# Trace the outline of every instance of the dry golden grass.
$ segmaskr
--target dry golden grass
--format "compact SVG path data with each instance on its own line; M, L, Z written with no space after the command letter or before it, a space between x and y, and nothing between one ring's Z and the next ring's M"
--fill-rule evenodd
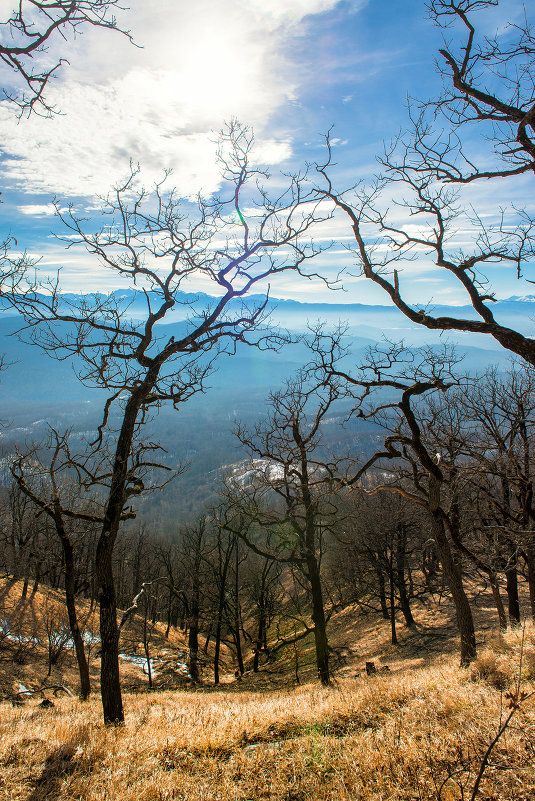
M33 704L20 708L0 706L0 797L17 801L165 801L176 798L191 801L240 801L270 799L290 801L337 799L344 801L400 799L446 801L470 797L475 775L485 752L507 710L506 694L495 686L494 668L504 673L499 685L505 689L516 682L522 649L522 690L534 691L535 631L529 626L521 646L521 631L505 635L494 648L495 660L491 671L486 651L472 670L460 670L454 662L355 680L345 679L327 690L315 684L271 692L187 691L125 696L127 722L123 728L104 728L98 701L59 700L51 710ZM478 798L499 801L535 799L535 703L532 697L525 701L491 755L491 764L483 777Z
M19 635L21 639L6 639L0 634L0 698L9 697L18 690L19 682L34 690L43 684L66 685L75 695L79 690L79 677L73 647L66 645L48 678L47 630L68 631L68 621L63 592L52 590L43 586L32 596L30 589L25 600L21 599L23 581L0 581L0 620L7 621L11 633ZM176 662L185 662L187 651L184 633L173 628L165 638L165 624L157 622L151 629L150 655L158 661L154 684L156 688L175 688L183 684L186 678L185 673L175 670ZM120 648L122 653L143 658L143 619L133 614L121 635ZM147 690L147 678L140 659L140 665L121 659L124 688L134 691ZM87 632L97 638L99 630L98 607L90 609L89 601L81 599L77 604L80 623ZM98 656L98 642L87 649L92 688L98 694L100 675L100 660ZM223 646L222 667L224 672L228 661L228 649ZM211 644L206 659L210 661L214 652Z

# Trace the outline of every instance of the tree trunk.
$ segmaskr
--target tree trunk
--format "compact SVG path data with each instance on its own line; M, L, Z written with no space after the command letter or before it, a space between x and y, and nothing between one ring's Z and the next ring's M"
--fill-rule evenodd
M124 714L121 691L118 659L119 655L118 646L119 635L117 623L115 590L112 567L112 547L109 543L109 539L103 536L98 542L96 557L96 575L99 592L100 617L101 657L101 692L104 720L105 724L120 724L124 722Z
M508 607L509 621L512 626L520 624L520 606L518 590L517 563L517 555L515 550L511 550L507 561L506 576L506 585L508 600Z
M429 510L431 514L431 530L436 543L445 579L452 596L455 607L456 617L461 643L461 666L468 666L477 656L475 631L472 613L468 599L464 590L460 567L454 560L440 511L440 481L434 476L430 474L429 483Z
M240 630L241 627L239 595L239 543L237 540L235 550L235 564L234 587L235 602L234 611L234 619L233 624L234 630L233 634L236 648L236 653L239 673L241 677L245 671L242 652Z
M312 600L312 619L314 623L314 631L316 654L316 663L320 680L323 685L329 685L330 681L328 643L326 629L326 624L320 576L319 566L316 558L314 554L309 552L307 555L307 569L311 592Z
M264 641L264 632L266 624L265 601L265 595L264 588L262 588L257 604L258 614L258 623L257 634L254 651L253 666L253 672L258 672L259 668L259 657Z
M216 627L215 638L214 665L214 684L218 685L220 680L219 671L220 649L222 625L223 613L222 606L218 611L218 615Z
M199 643L198 644L199 628L200 606L200 575L200 551L196 556L194 568L193 585L190 609L188 642L189 654L189 673L192 680L197 684L200 680L200 675L198 659Z
M396 558L397 584L401 610L408 628L414 628L415 624L410 605L405 578L406 560L406 532L398 527L396 534Z
M223 553L221 538L221 530L218 533L218 549L219 557L218 574L217 578L219 583L218 606L217 619L215 637L214 672L214 683L219 685L219 667L220 651L222 628L225 605L225 599L228 571L233 550L236 546L236 539L227 541L226 551Z
M392 564L390 564L389 575L389 594L390 608L391 642L394 646L398 644L396 627L395 593L394 572Z
M375 568L378 582L379 596L381 608L382 615L385 620L389 620L389 613L386 596L386 592L385 581L383 573L379 566Z
M532 545L526 549L525 558L527 565L527 574L529 590L531 614L534 621L535 619L535 549Z
M65 573L65 593L70 629L74 644L80 679L80 696L82 700L88 700L91 691L90 682L89 669L86 657L83 638L78 625L75 598L75 577L73 545L66 535L65 537L61 537L63 549Z
M126 405L115 452L110 489L107 501L104 520L97 545L95 561L95 571L99 595L100 611L101 661L101 692L104 720L105 724L123 724L124 716L120 684L118 643L119 637L117 621L115 586L113 572L113 551L127 497L126 491L128 467L138 414L143 403L152 390L157 379L160 365L155 362L148 370L144 380L132 393Z
M41 575L41 564L39 560L36 563L36 571L31 593L30 600L32 600L35 596L39 587Z
M209 644L212 637L212 626L210 623L208 630L208 631L205 636L205 642L203 647L203 651L206 656L208 653Z

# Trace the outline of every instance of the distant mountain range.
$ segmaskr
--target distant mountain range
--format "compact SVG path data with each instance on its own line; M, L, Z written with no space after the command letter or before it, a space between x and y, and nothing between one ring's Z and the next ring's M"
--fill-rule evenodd
M378 341L384 336L396 341L403 339L407 344L428 344L444 340L444 333L431 331L410 321L394 306L330 302L339 296L337 292L327 293L329 302L301 302L293 300L271 299L266 310L271 314L272 325L298 332L306 330L307 324L322 320L329 326L337 325L340 320L348 325L348 335ZM498 321L525 334L535 334L535 295L512 297L496 301L492 306L493 313ZM217 298L201 293L186 293L178 292L176 306L166 315L165 325L175 324L201 312L215 302ZM157 307L158 299L154 293L145 293L130 289L115 291L106 296L113 299L129 318L143 320L147 310L147 299L153 307ZM448 340L481 348L499 351L497 344L489 336L448 332ZM452 306L437 304L428 306L425 310L435 315L446 316L459 316L469 319L478 319L472 306ZM66 305L77 305L82 296L69 293L61 295ZM0 298L0 311L3 317L12 316L16 313ZM252 295L245 302L251 307L263 302L264 297ZM89 305L98 297L92 293L84 296ZM237 301L233 304L237 308L241 301Z
M464 352L468 369L484 369L487 364L504 364L510 355L488 336L449 332L445 334L428 330L409 321L393 306L317 302L311 303L273 299L270 303L271 322L274 327L287 329L294 333L304 332L309 324L321 321L332 328L342 321L347 327L347 334L356 363L368 346L385 338L415 346L453 341ZM89 390L80 383L75 373L76 363L70 360L58 361L44 354L37 346L23 342L17 335L18 315L0 302L0 350L10 367L1 374L0 404L76 402L96 397L97 390ZM222 358L212 384L222 390L265 390L276 385L308 358L304 346L285 347L280 353L263 352L243 346L233 358ZM186 319L201 312L216 300L206 295L181 293L176 307L166 317L166 322L156 328L164 338L183 333ZM492 307L497 319L523 333L535 332L533 320L535 296L497 301ZM144 293L128 290L110 294L129 318L142 320L146 312L146 298ZM435 306L431 312L440 315L460 315L473 319L476 315L471 307ZM63 298L66 305L79 303L80 295L64 294ZM261 301L260 295L247 300L251 306ZM96 296L88 295L84 297L89 304Z
M309 355L303 343L284 347L280 352L263 351L243 345L234 356L223 356L209 382L210 390L204 395L195 398L178 411L163 408L147 428L147 435L164 444L170 465L186 460L192 467L162 495L150 496L142 505L152 521L193 514L214 490L216 478L222 465L237 462L243 457L232 429L236 421L254 422L264 411L269 391L276 388L308 360ZM84 436L94 431L102 413L106 392L84 386L77 378L75 360L58 361L45 354L36 346L20 340L16 333L20 320L9 308L0 309L0 349L8 366L0 375L0 444L0 463L16 444L44 441L50 423L60 430L71 429L74 436ZM295 333L305 331L308 324L320 320L331 326L346 322L351 355L348 360L358 366L370 346L384 338L413 345L455 342L464 354L463 369L482 371L490 364L505 366L510 356L489 337L449 333L447 337L412 324L394 307L358 304L305 303L289 300L271 300L270 307L272 324ZM158 333L165 339L184 332L186 318L199 313L215 300L205 295L184 294L164 325L158 326ZM492 309L500 321L526 333L533 332L534 297L523 299L513 298L497 302ZM114 292L113 297L131 319L143 319L146 309L146 298L141 292ZM358 449L361 453L374 449L383 435L371 424L358 423L353 433L342 436L358 437ZM440 306L434 309L436 314L474 316L472 308ZM63 302L76 305L80 296L66 295ZM248 303L261 301L253 296Z

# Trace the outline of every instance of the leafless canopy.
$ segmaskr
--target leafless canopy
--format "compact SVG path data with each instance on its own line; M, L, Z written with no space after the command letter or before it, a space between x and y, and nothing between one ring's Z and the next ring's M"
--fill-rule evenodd
M67 60L50 52L58 40L79 35L87 26L92 26L116 30L131 38L128 32L120 28L113 11L125 9L120 0L19 0L13 3L14 9L9 19L0 23L0 60L22 81L24 88L21 93L4 89L5 97L19 106L21 114L34 110L48 115L56 111L46 102L45 91L49 81L60 69Z
M535 223L531 208L519 199L502 209L499 205L476 209L465 185L484 179L494 179L493 191L498 193L503 185L516 198L515 186L523 190L522 174L530 175L535 169L535 75L533 70L534 38L527 16L520 25L508 24L493 38L482 36L475 25L498 4L495 0L432 0L427 9L438 27L454 31L453 42L440 49L437 66L443 78L444 90L436 99L410 102L409 129L384 146L379 177L370 187L357 184L345 192L334 187L330 141L327 135L327 159L318 166L320 196L330 199L349 220L355 240L352 248L359 273L381 287L408 320L433 330L451 330L492 335L503 347L535 365L535 340L499 322L491 307L496 299L489 276L500 270L534 283L530 272L535 252ZM409 299L410 284L403 272L412 261L437 267L437 275L450 287L460 289L476 314L460 313L457 317L434 314L425 297L420 304Z
M431 18L443 29L460 26L465 38L458 48L446 41L439 53L438 68L444 79L444 93L434 101L416 104L413 147L415 158L421 160L418 169L432 168L444 182L468 183L481 178L501 177L535 171L535 73L534 69L535 37L525 9L521 24L508 24L493 37L479 35L474 20L478 12L499 6L497 0L433 0L427 5ZM463 149L460 128L475 123L485 125L486 138L493 146L495 163L488 168L479 168ZM452 134L447 138L440 132L438 137L427 123L429 112L446 123Z
M261 329L268 310L270 281L287 272L310 278L306 265L319 251L309 239L309 229L322 217L317 197L305 194L306 176L290 177L286 191L272 198L267 192L267 174L251 164L252 135L235 121L226 129L220 143L224 198L197 200L196 206L165 189L165 179L150 193L139 186L137 169L108 197L98 226L80 217L72 207L65 213L56 208L67 229L66 246L83 246L117 282L136 293L102 295L68 296L61 294L59 280L39 283L28 264L4 273L0 288L4 300L22 315L21 334L59 360L74 357L81 380L108 392L101 424L92 446L92 459L104 445L110 449L110 470L104 481L103 518L96 556L96 573L100 598L102 657L101 682L105 722L116 723L124 720L119 682L116 615L112 563L113 549L129 496L144 491L143 474L153 445L135 446L148 412L166 401L178 406L206 388L206 379L219 355L233 353L241 342L258 347L276 347L281 338ZM174 310L176 327L171 331L163 326ZM191 290L201 287L207 291L202 297ZM85 463L77 457L76 470Z

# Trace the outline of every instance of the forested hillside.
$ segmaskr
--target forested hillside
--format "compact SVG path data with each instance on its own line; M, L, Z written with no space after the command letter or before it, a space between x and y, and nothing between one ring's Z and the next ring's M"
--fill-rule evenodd
M211 799L371 799L527 801L535 796L535 371L534 302L535 42L532 10L514 0L436 0L414 4L286 0L147 4L114 0L21 0L0 10L0 178L5 221L0 240L0 787L11 800Z

